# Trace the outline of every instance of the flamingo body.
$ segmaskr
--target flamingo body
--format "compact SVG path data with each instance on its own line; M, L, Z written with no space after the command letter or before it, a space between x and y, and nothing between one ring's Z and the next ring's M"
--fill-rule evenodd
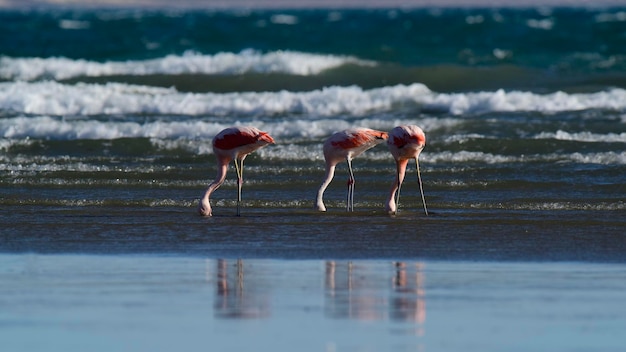
M420 127L413 125L399 126L390 131L387 143L389 149L396 162L396 176L386 203L386 209L388 213L393 214L397 213L397 208L401 186L404 179L407 165L409 160L415 159L419 184L426 215L428 215L425 202L419 170L419 166L418 159L421 152L425 146L426 140L425 134Z
M225 179L230 161L234 161L237 173L238 185L237 214L239 217L240 213L241 191L243 180L243 162L247 155L269 144L274 144L273 138L266 132L261 131L253 127L232 127L223 130L215 136L212 142L212 148L217 160L217 174L215 179L209 186L199 204L198 212L204 216L212 216L212 210L209 199L211 194L221 186Z
M324 192L332 180L334 176L336 165L344 160L347 161L349 172L347 205L346 210L353 211L354 178L351 163L352 159L363 153L365 151L384 141L388 138L388 133L366 128L355 128L341 131L334 134L325 141L323 148L326 172L325 178L318 191L316 201L316 208L320 211L327 211L323 201L323 196Z

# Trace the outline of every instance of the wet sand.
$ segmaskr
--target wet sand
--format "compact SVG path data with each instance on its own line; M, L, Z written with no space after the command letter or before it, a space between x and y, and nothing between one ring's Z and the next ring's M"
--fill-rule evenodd
M445 209L432 207L428 218L413 200L415 207L403 209L397 216L389 216L382 209L360 208L352 214L340 208L332 208L326 213L303 209L275 208L266 209L245 204L241 217L235 216L235 206L228 204L219 206L214 217L204 218L196 214L195 202L187 206L122 207L118 206L25 206L20 204L5 207L0 214L0 223L4 224L0 237L0 253L85 254L156 254L194 256L213 258L312 259L349 259L504 261L566 261L616 263L626 263L626 240L623 231L626 220L623 210L610 211L570 210Z
M282 351L565 351L620 351L623 347L622 335L626 324L626 271L623 264L417 261L362 260L352 261L246 259L240 260L172 256L2 254L0 260L0 338L6 351L147 351L198 350L240 351L253 350Z
M0 340L7 351L182 351L205 350L232 351L504 351L621 351L626 320L626 278L622 211L451 210L434 208L431 217L409 208L393 218L375 209L361 209L351 214L335 209L325 214L301 209L265 209L248 205L240 218L226 205L212 218L199 217L192 206L159 207L80 206L69 207L9 205L0 214L4 226L0 238Z

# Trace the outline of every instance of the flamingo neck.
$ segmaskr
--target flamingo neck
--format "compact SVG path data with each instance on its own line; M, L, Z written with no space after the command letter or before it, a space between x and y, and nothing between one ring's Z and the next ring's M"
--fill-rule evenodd
M386 204L386 210L391 213L395 213L397 209L396 200L396 193L399 189L405 177L406 169L408 163L408 159L396 159L396 177L392 185Z
M201 215L206 216L212 216L212 211L209 198L212 193L221 186L225 179L228 167L229 160L225 158L218 158L217 167L217 174L215 179L208 187L203 197L200 202L199 207L199 211Z
M320 187L317 194L316 201L316 208L320 211L326 211L326 208L323 202L323 196L324 192L332 180L334 175L336 164L332 164L326 163L326 173L325 178Z
M218 188L222 185L226 177L227 172L228 168L228 160L218 160L217 171L216 176L213 182L209 186L206 191L205 196L207 198Z

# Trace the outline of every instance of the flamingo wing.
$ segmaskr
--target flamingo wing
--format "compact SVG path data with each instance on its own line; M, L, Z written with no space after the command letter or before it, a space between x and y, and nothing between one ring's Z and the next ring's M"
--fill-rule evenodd
M384 132L367 129L355 129L353 130L346 130L332 136L330 142L333 146L347 150L352 149L359 148L363 146L372 146L384 139L387 139L387 134Z
M234 127L223 130L215 137L212 144L217 148L223 150L230 150L244 146L254 144L260 141L263 141L267 143L274 143L273 138L267 133L251 127Z

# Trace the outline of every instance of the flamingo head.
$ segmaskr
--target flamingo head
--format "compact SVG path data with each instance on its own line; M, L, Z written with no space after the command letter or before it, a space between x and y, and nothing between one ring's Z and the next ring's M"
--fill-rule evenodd
M209 202L208 198L203 198L200 202L198 208L198 212L201 216L205 216L207 217L212 216L212 209Z

